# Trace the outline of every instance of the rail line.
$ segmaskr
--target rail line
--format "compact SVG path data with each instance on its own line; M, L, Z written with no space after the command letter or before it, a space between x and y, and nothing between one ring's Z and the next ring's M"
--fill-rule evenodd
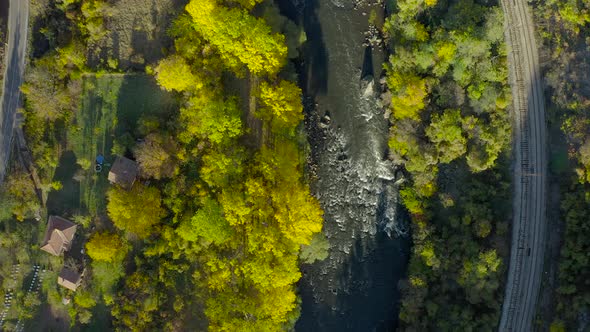
M505 18L505 31L506 43L509 48L509 65L514 107L514 143L515 157L513 226L510 262L501 319L499 327L499 331L531 331L540 287L546 231L545 218L545 177L546 169L544 100L540 75L538 56L534 36L534 27L527 8L526 0L501 0Z

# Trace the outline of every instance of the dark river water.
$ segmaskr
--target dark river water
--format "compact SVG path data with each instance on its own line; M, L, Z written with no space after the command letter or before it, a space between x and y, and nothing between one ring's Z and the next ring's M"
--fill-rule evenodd
M298 285L302 300L302 314L296 326L296 331L393 331L397 324L399 294L396 283L404 276L408 258L409 244L399 203L395 168L386 159L388 123L380 102L380 78L385 54L378 48L372 49L363 46L371 9L382 13L382 7L364 0L355 3L351 0L279 0L283 13L304 25L307 36L303 59L300 69L302 83L306 97L306 126L312 149L311 167L317 178L312 184L312 191L319 200L325 212L324 232L330 243L330 255L325 261L302 265L303 277Z

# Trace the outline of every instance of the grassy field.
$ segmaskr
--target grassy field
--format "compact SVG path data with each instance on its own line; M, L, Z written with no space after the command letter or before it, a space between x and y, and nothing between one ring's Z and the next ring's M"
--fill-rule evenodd
M109 166L114 160L116 156L112 153L115 142L124 142L131 143L135 140L137 123L142 115L151 115L164 118L178 107L170 95L159 88L152 77L145 75L104 75L99 77L91 75L84 77L84 87L80 110L67 133L68 149L62 155L55 179L63 184L63 189L50 194L48 205L49 212L69 216L76 214L87 214L93 217L104 215L106 203L105 193L109 186L107 178ZM94 171L94 162L97 154L103 154L106 158L104 170L98 173Z

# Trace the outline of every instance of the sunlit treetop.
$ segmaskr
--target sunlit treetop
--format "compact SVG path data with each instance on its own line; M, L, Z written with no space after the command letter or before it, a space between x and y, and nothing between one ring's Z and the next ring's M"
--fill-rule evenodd
M192 18L195 28L202 36L206 40L217 48L226 65L230 68L237 71L244 65L254 74L260 75L267 74L271 75L277 73L285 63L288 49L285 44L285 39L283 35L272 33L271 29L264 20L250 15L243 9L221 7L215 0L192 0L185 8Z

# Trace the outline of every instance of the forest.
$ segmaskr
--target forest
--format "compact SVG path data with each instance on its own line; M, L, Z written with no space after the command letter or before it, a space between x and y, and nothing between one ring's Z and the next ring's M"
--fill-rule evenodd
M316 199L312 197L304 174L305 148L300 127L303 118L300 88L290 78L289 57L297 54L299 36L295 27L269 2L252 9L262 1L242 1L192 0L174 20L168 32L173 44L166 57L154 63L145 63L145 71L178 101L179 108L162 118L141 116L134 131L116 137L110 153L133 157L138 163L141 179L129 190L114 186L106 191L106 213L111 222L101 220L101 206L82 208L74 220L82 225L86 241L88 285L74 294L49 283L44 283L50 302L57 303L63 297L73 296L73 305L68 308L71 326L89 324L101 317L92 317L106 306L117 330L178 330L200 328L205 321L210 331L276 331L292 328L298 316L299 304L295 284L301 276L298 267L300 253L322 229L322 212ZM88 106L83 96L93 78L122 72L116 58L110 57L94 63L90 59L106 35L101 35L114 10L111 2L72 0L46 4L42 32L48 50L35 56L22 90L25 95L25 130L42 183L47 183L46 196L61 189L61 183L54 181L60 162L72 139L79 143L82 120L79 108ZM39 209L32 186L6 185L11 190L4 193L3 206L20 220L32 217ZM83 179L92 162L78 156L79 176ZM22 180L16 172L9 180L9 185ZM64 135L64 129L74 128L72 134ZM60 263L48 262L50 271Z
M396 9L387 20L384 28L393 52L385 65L388 86L393 95L391 111L390 159L403 165L412 180L400 192L403 203L411 214L413 245L407 280L401 281L402 296L400 317L402 330L415 331L437 330L441 331L464 330L492 331L498 323L503 292L504 273L507 268L508 236L510 213L510 177L508 173L511 133L509 114L511 99L507 78L506 48L504 44L503 17L498 4L480 0L438 1L398 1Z
M562 149L566 151L569 161L560 174L560 191L561 199L560 220L562 232L561 249L557 275L556 299L552 322L550 327L551 331L566 331L576 329L584 320L583 316L590 304L590 290L588 282L590 271L590 264L587 253L590 248L590 240L585 235L590 228L590 213L588 206L590 199L590 122L588 117L590 110L590 57L589 49L590 43L590 4L584 1L562 1L535 2L535 15L546 52L545 56L546 98L551 106L549 116L553 125L561 129L565 143Z

